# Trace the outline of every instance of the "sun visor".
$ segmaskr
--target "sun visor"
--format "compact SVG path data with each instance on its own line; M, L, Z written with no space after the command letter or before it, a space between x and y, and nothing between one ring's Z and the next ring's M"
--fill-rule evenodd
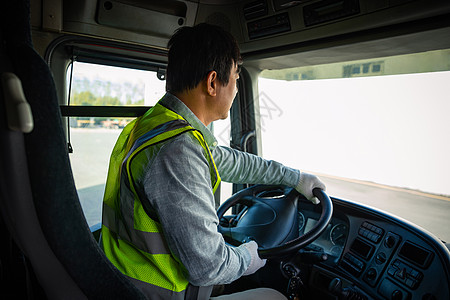
M169 1L172 7L171 11L165 10L165 7L162 3L160 8L146 7L140 6L138 1L134 1L133 5L117 1L103 0L99 2L97 18L97 22L102 25L108 26L135 32L146 33L155 35L159 35L163 37L170 37L175 30L186 23L186 14L187 8L184 2Z

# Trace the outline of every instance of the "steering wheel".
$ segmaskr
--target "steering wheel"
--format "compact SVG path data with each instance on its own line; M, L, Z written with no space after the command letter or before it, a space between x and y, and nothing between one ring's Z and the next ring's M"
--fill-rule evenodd
M300 195L295 189L280 185L256 185L240 191L232 196L219 207L217 214L220 221L218 229L228 244L237 245L254 240L259 244L258 253L261 258L270 259L281 258L293 254L316 240L326 228L332 218L333 208L331 200L323 190L317 188L313 190L313 194L319 199L322 210L320 218L309 231L299 237L298 224L298 200ZM224 216L225 212L234 205L240 205L241 210L238 215Z

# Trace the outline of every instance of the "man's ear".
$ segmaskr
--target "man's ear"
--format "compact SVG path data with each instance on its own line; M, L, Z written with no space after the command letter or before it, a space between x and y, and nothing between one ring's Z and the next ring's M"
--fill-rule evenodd
M217 72L215 71L210 71L207 76L206 80L207 86L206 85L206 90L209 96L216 96L217 94L217 88L218 84L217 77Z

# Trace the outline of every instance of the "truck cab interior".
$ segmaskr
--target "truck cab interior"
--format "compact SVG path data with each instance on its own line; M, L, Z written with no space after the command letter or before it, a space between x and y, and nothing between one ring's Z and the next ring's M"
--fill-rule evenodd
M266 266L254 274L222 287L224 294L259 287L272 287L291 299L450 299L450 263L448 215L450 208L448 176L450 141L448 72L450 68L450 2L442 0L69 0L18 0L1 3L0 181L0 233L0 298L6 299L145 299L144 295L111 264L98 245L102 200L109 157L117 135L126 123L148 110L164 94L168 39L178 28L206 22L224 28L238 40L243 60L237 95L228 119L210 127L222 145L253 153L322 175L327 186L327 193L317 192L322 204L314 205L291 189L281 186L252 186L224 183L216 197L221 232L228 243L237 244L252 238L259 242L261 255L269 259ZM379 80L377 86L366 85L366 79ZM410 174L418 183L405 183ZM415 79L401 84L405 75ZM424 181L431 178L432 185L426 186Z

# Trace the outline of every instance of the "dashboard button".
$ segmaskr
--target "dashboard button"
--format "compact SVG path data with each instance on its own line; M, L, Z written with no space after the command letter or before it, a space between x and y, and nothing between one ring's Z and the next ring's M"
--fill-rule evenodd
M410 278L407 278L405 282L405 284L411 288L413 288L414 289L416 285L417 281Z
M405 263L402 262L397 259L392 265L388 268L387 273L394 278L405 285L415 290L419 285L423 277L423 274Z
M413 269L412 268L409 272L410 275L412 275L410 276L416 278L417 280L420 276L418 275L420 274L417 270Z
M378 264L383 264L387 261L385 253L381 252L376 255L375 263L376 262Z
M404 279L406 278L406 272L407 272L405 268L404 268L397 270L397 271L395 275L397 277L403 280Z
M377 275L377 271L373 268L372 268L368 270L366 274L367 278L368 279L372 281L372 280L376 279Z
M362 236L375 243L378 243L383 235L384 231L383 229L365 221L361 226L359 229L358 233Z

